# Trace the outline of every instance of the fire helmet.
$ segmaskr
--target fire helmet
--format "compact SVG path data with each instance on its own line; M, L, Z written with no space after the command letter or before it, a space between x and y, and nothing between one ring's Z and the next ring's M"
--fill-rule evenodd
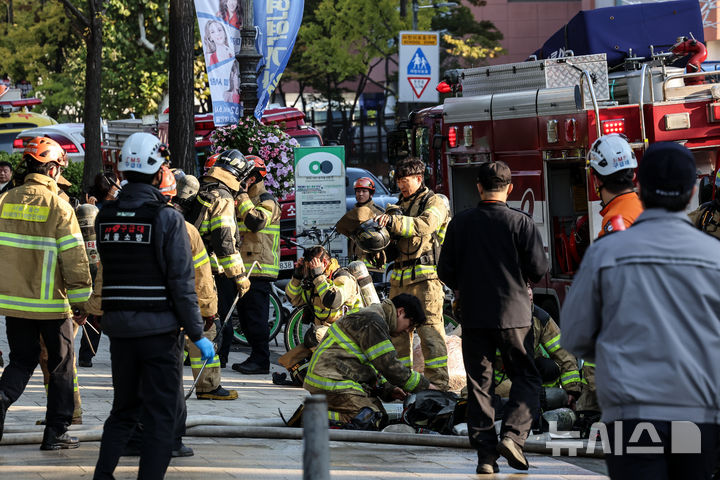
M67 166L67 158L65 152L62 148L56 141L46 137L36 137L29 141L23 153L23 156L27 155L31 157L35 160L41 163L47 163L54 162L63 167Z
M263 179L267 176L267 169L264 161L261 157L253 155L246 155L245 157L248 161L253 162L254 166L252 173L256 173Z
M599 138L593 143L587 156L587 165L597 172L600 176L608 176L621 170L637 168L638 164L634 153L625 137L619 134L609 134Z
M360 224L360 225L353 233L352 237L355 242L363 251L370 252L376 252L384 250L390 244L390 237L389 233L385 227L381 227L378 223L371 219Z
M163 195L171 198L177 195L177 186L176 182L175 177L168 167L164 164L161 168L162 173L162 177L158 188Z
M361 189L366 189L370 191L372 196L375 192L375 186L374 182L371 178L367 177L361 177L355 181L354 186L354 190Z
M173 171L177 187L177 191L176 200L184 201L193 198L198 193L200 186L198 179L195 176L186 174L181 169L176 169Z
M208 157L204 165L204 172L202 173L207 173L209 169L213 167L217 159L220 155L222 153L217 153Z
M229 172L240 182L244 181L252 172L255 167L255 163L253 161L249 161L241 152L235 149L232 149L221 152L217 158L213 167L219 167Z
M165 159L161 151L163 145L157 137L151 134L142 132L136 132L129 136L125 141L122 147L120 160L117 170L120 172L131 171L146 174L155 174L161 167L165 163Z

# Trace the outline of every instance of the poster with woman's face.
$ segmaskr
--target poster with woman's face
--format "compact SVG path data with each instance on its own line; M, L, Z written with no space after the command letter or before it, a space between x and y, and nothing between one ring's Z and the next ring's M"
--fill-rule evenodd
M219 126L238 122L240 114L240 81L239 68L235 55L239 52L241 45L240 31L243 21L241 0L195 0L196 7L211 95L215 124Z

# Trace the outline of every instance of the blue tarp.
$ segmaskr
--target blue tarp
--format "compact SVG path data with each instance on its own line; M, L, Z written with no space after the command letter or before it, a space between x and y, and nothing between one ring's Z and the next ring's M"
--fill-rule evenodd
M678 37L689 36L690 31L698 41L704 42L702 18L698 0L682 0L657 3L646 3L581 11L546 41L542 48L534 52L539 59L562 57L565 50L572 50L575 55L606 53L609 67L621 64L632 48L633 56L650 57L650 45L654 45L656 53L668 50Z

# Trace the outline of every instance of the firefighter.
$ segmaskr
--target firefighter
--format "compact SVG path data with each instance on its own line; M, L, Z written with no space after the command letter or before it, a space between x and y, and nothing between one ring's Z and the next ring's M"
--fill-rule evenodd
M290 281L287 285L285 291L289 301L296 307L304 307L303 322L313 325L306 333L302 343L279 358L279 363L288 369L298 385L305 372L302 368L329 328L335 321L346 314L358 311L363 306L358 283L354 276L345 268L340 268L336 258L331 258L324 247L318 245L307 249L304 256L297 261Z
M362 248L352 239L349 240L349 256L354 260L360 260L364 262L372 276L374 281L381 282L384 271L385 258L383 252L375 253L367 252ZM357 202L354 208L349 213L362 207L366 207L370 210L373 217L384 213L384 209L375 204L372 199L375 192L375 185L373 180L368 177L360 177L354 184L355 197Z
M165 161L160 152L161 142L149 133L133 133L123 144L118 170L127 182L116 201L104 205L96 220L98 248L103 268L102 290L103 330L110 340L111 361L114 390L113 406L104 426L99 455L94 474L94 479L110 479L142 412L153 420L145 423L138 476L144 478L162 478L166 472L176 438L177 420L183 408L182 373L182 344L181 327L201 351L203 360L211 360L215 354L212 343L203 336L203 324L194 287L193 261L185 223L181 215L171 207L158 189L163 173L161 168Z
M218 295L218 314L225 319L236 295L243 295L250 289L250 281L247 277L239 247L239 238L234 209L234 202L241 189L241 184L253 170L255 164L247 160L242 153L236 150L227 150L213 156L213 163L202 178L196 200L186 215L186 219L197 228L201 235L206 249L209 255L212 270L215 277ZM229 348L219 352L221 368L225 367L228 358Z
M48 354L48 397L45 429L41 446L42 451L78 447L78 439L67 435L67 429L73 415L73 381L72 308L88 301L91 290L91 279L88 261L79 225L72 207L58 196L59 190L56 181L67 162L65 153L58 143L46 137L36 137L29 142L23 153L23 163L28 171L23 184L0 196L0 253L4 263L4 271L0 279L0 314L5 315L10 359L0 378L0 439L7 409L23 392L38 362L40 353L40 338L44 339Z
M185 222L192 255L195 277L195 291L197 295L199 308L204 321L204 337L212 341L217 335L216 324L218 299L208 255L198 231L192 224ZM196 397L201 400L233 400L238 398L237 391L224 389L221 385L221 373L219 356L215 355L207 364L196 387ZM180 190L184 194L193 194L197 193L178 187L193 183L182 171L171 172L167 166L163 166L163 178L159 187L161 192L172 201ZM191 342L186 342L186 347L189 353L189 358L194 379L196 379L204 362L201 358L202 354L198 347Z
M694 211L689 214L690 219L695 226L702 231L720 239L720 169L715 176L715 195L714 199L701 205Z
M347 315L332 324L311 359L303 387L312 394L323 394L327 396L329 420L341 423L361 423L363 428L378 429L382 427L382 419L387 416L381 401L403 400L408 392L415 392L429 388L436 389L427 378L404 365L398 358L392 339L399 335L404 335L421 326L426 320L423 307L417 298L408 294L400 294L394 297Z
M264 161L260 157L248 155L247 159L255 164L250 174L242 184L240 193L236 200L237 204L236 212L241 241L241 254L248 270L255 260L260 266L251 272L251 288L238 304L240 326L251 348L250 356L244 362L231 365L234 370L246 374L268 374L270 365L268 312L271 284L277 277L279 272L280 242L280 222L281 212L279 204L275 197L266 190L264 181L267 171ZM228 325L225 335L228 351L231 342L232 334L232 325Z
M599 237L612 232L614 227L611 221L616 216L621 216L625 227L629 227L644 209L634 188L635 169L638 164L634 153L624 136L617 134L610 134L601 137L593 143L588 154L587 163L591 172L596 191L600 197L602 209L599 213L603 218Z
M437 275L437 264L440 248L449 219L449 208L443 199L424 186L425 163L416 158L408 158L398 164L396 170L397 185L401 192L398 204L387 208L387 213L374 218L382 226L386 226L391 235L395 236L395 245L398 255L394 261L391 276L391 297L403 293L409 293L419 298L425 309L427 323L417 329L425 361L424 372L430 381L445 391L448 387L447 349L446 345L443 314L444 293L442 284ZM392 338L401 360L408 367L412 366L411 348L412 344L412 333Z

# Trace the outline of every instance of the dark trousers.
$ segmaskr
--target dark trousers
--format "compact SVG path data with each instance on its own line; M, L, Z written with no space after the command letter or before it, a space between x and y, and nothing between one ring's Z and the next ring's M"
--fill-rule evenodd
M238 311L241 329L252 349L248 361L263 367L269 367L270 362L269 343L269 325L268 321L269 311L269 299L271 287L270 279L251 278L251 288L240 300L238 304Z
M93 479L112 479L115 467L143 412L143 437L139 467L138 478L159 479L164 477L170 460L177 433L177 417L182 408L182 356L178 332L134 338L110 338L110 347L114 393L113 406L104 426L99 456Z
M462 348L468 383L468 396L467 419L470 442L478 451L480 456L485 456L491 459L497 457L495 450L497 439L494 427L495 412L492 400L495 386L493 382L493 362L496 356L496 350L500 351L505 371L512 382L509 398L504 410L500 437L507 436L522 447L530 430L533 419L539 409L539 400L540 378L534 362L532 344L532 327L501 329L463 329Z
M34 320L7 316L6 321L6 329L9 347L9 363L5 368L0 379L0 390L11 405L20 397L39 362L41 335L47 349L48 355L47 365L49 373L46 421L48 427L60 434L64 433L71 421L74 409L73 360L73 328L71 319L47 320Z
M225 319L238 292L235 281L227 277L224 275L215 275L215 279L218 297L218 314L222 322ZM222 363L226 363L228 358L232 342L233 332L232 320L230 317L223 327L222 340L218 348L218 355Z
M558 380L560 376L560 368L555 361L549 358L541 357L536 357L534 361L542 382L544 384L550 383L554 382Z
M689 432L683 428L673 443L673 427L669 421L623 420L618 422L622 429L622 445L617 444L615 436L618 425L614 422L608 423L607 427L612 453L605 455L610 478L614 480L636 480L642 478L657 480L672 480L677 479L690 480L711 479L716 462L720 435L720 426L713 424L696 424L699 431ZM653 442L647 430L631 443L630 439L638 424L644 422L651 424L659 436L659 442ZM662 447L663 453L628 453L628 447ZM699 447L700 453L672 453L673 447L682 447L689 451ZM692 431L694 426L690 425Z
M80 361L88 362L92 360L98 349L101 336L100 319L102 317L91 315L87 317L87 322L92 324L95 330L87 325L84 326L84 331L81 337L81 343L78 356Z

